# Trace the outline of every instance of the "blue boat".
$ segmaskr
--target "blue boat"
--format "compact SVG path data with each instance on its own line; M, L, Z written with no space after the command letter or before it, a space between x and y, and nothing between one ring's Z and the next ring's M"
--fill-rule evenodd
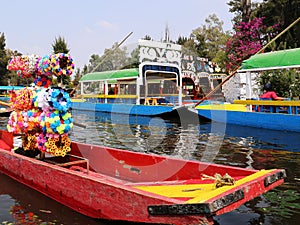
M176 44L171 43L143 40L139 40L139 64L138 68L125 69L97 72L93 71L84 75L80 80L72 105L72 109L95 111L99 112L120 113L124 114L153 116L177 112L182 109L186 111L186 105L193 104L200 98L204 96L205 92L209 91L212 87L224 74L218 74L212 75L210 72L208 59L201 58L183 54L181 46ZM222 98L217 93L215 97Z
M180 68L177 65L168 63L152 63L142 63L139 68L128 69L100 72L88 73L80 79L80 95L77 95L77 98L72 100L72 109L127 114L134 115L145 115L149 116L158 115L171 112L184 107L182 101L182 80Z
M262 112L248 111L236 111L225 109L225 105L223 109L216 109L212 104L210 110L207 105L204 109L200 106L196 107L198 115L214 121L230 124L260 128L277 130L284 131L291 131L300 132L300 116L295 114L279 113ZM241 102L242 100L238 101Z
M200 104L193 109L193 111L202 117L215 121L230 124L277 130L284 131L300 132L300 100L285 100L281 101L277 100L252 100L250 94L249 99L241 100L236 100L232 103L223 103L204 105ZM255 55L244 61L239 71L240 72L245 72L248 77L253 72L255 72L278 69L300 68L300 48L280 51L260 54ZM248 86L247 90L251 90L251 81Z

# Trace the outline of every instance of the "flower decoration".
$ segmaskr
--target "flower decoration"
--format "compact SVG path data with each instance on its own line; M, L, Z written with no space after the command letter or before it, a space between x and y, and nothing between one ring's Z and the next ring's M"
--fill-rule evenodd
M48 76L44 75L40 74L42 75L37 75L35 79L34 80L34 84L39 87L41 87L48 88L51 84L51 80Z
M44 133L40 133L39 135L38 133L37 140L37 148L42 152L46 152L47 150L46 146L45 145L45 144L47 141L46 135Z
M71 151L71 142L67 134L73 126L73 119L69 110L71 106L71 100L69 95L63 88L50 88L51 82L50 75L61 76L70 76L74 70L74 65L73 60L69 54L59 53L58 54L48 55L41 57L35 55L25 56L18 56L12 57L7 67L10 70L17 71L18 75L24 77L29 77L35 74L34 84L38 88L34 91L29 88L25 88L17 91L12 91L10 98L11 106L14 110L11 114L7 126L8 131L17 134L22 134L23 138L22 143L23 150L32 150L37 149L42 152L47 152L56 156L65 156L67 152Z
M71 100L69 95L64 89L60 88L57 88L49 90L50 100L50 102L49 103L52 108L59 111L66 112L70 109L71 105Z
M47 150L46 151L51 154L57 156L62 156L64 157L67 153L71 151L70 145L71 147L71 142L68 136L67 135L63 135L61 136L49 136L45 144Z
M43 132L47 133L48 134L66 134L70 131L73 126L73 119L71 113L67 112L60 113L57 109L56 111L47 113L43 118L41 122L41 124Z
M25 55L23 56L13 56L9 62L7 68L8 70L17 71L17 74L22 77L24 78L28 78L32 76L35 72L36 68L36 63L38 58L39 57L35 55L31 55L29 56Z
M38 145L37 144L37 138L35 133L31 134L33 133L26 133L22 138L22 146L24 150L31 150L36 149Z
M74 67L74 65L73 60L69 54L62 53L58 53L58 54L51 55L50 61L51 63L52 71L53 75L59 76L62 75L70 76L73 73L75 65Z
M51 56L47 55L43 57L38 59L36 66L37 74L39 75L43 74L44 75L50 75L52 74L51 69L50 61L50 57Z
M12 105L10 106L14 109L21 110L28 110L32 108L33 106L32 102L33 96L33 91L26 87L20 90L15 91L11 96L10 101Z

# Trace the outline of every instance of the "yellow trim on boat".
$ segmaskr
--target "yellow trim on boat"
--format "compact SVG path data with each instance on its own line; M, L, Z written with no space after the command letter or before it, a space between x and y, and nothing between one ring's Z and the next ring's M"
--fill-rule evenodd
M165 197L174 198L192 198L184 203L190 204L195 203L202 203L225 192L237 187L241 185L254 180L269 173L274 170L260 170L260 171L236 181L235 185L229 186L224 186L219 188L215 188L215 183L205 184L196 184L174 185L167 185L145 186L135 186L135 188L145 191L157 194Z
M261 105L278 106L300 106L300 101L289 100L234 100L234 104L241 105Z
M206 105L199 105L194 108L198 109L213 110L218 110L235 111L247 111L247 106L243 104L208 104Z

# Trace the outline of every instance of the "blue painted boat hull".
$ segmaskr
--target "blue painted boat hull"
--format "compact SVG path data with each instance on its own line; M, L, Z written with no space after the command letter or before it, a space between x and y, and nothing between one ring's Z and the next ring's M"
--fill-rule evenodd
M116 113L133 115L137 115L152 116L159 115L167 113L171 113L171 112L176 110L174 107L170 106L160 106L162 105L156 106L143 105L123 104L112 104L106 103L108 104L101 103L79 102L72 102L72 109L78 110L82 110L99 112Z
M300 132L300 116L298 115L289 114L273 113L251 112L230 111L224 110L213 110L197 109L199 116L204 117L211 120L224 123L231 124L246 126L284 131L293 131Z

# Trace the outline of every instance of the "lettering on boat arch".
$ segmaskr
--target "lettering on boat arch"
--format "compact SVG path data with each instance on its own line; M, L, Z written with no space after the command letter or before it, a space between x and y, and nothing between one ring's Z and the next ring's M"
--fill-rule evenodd
M179 45L171 43L160 42L147 40L139 40L138 44L139 46L139 60L141 63L144 62L151 62L166 63L170 63L178 65L180 68L181 64L181 45Z

